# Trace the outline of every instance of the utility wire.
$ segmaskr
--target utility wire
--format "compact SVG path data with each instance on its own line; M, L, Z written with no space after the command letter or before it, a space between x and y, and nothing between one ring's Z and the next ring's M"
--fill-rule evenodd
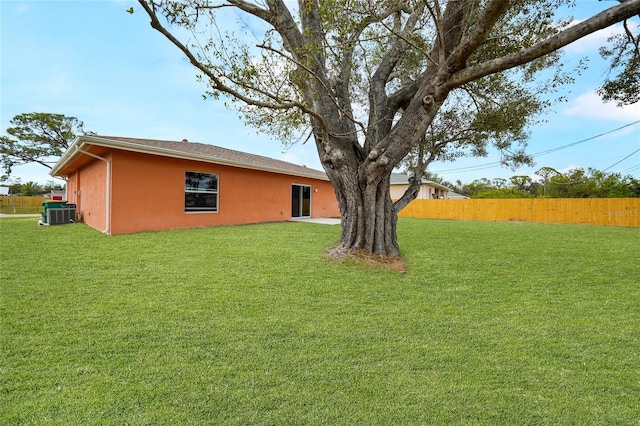
M640 151L640 148L638 148L630 154L625 157L612 165L602 170L603 172L610 169L618 164L622 162L633 155Z
M635 121L620 127L594 136L565 145L532 154L531 157L536 157L549 154L555 152L580 144L584 143L603 136L619 131L623 129L640 123L640 120ZM502 165L503 164L499 161L497 162L487 163L479 165L436 171L433 173L444 173L466 171L474 171L492 168ZM610 168L616 165L615 164L609 167Z
M625 173L629 173L633 171L638 170L640 169L640 164L633 166L627 169L620 171L621 174Z
M628 124L610 131L594 136L566 145L540 152L532 155L533 156L539 156L544 155L564 149L573 146L595 139L604 136L608 134L613 133L636 124L640 123L640 119L636 121Z

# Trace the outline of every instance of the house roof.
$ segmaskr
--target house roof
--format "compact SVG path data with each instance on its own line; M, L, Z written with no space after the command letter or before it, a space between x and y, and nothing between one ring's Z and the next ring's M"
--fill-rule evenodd
M173 141L94 135L84 135L76 138L67 151L49 173L53 176L63 175L62 170L77 158L86 154L82 152L93 146L136 152L175 158L186 159L250 169L266 171L297 176L328 180L328 178L324 172L287 162L271 158L247 153L207 144L185 141L181 142Z
M470 198L466 196L455 192L450 192L447 194L449 199L468 199Z
M393 185L403 185L401 184L407 185L409 182L409 176L405 174L392 173L390 179L390 184ZM450 188L433 181L422 178L422 184L426 184L435 187L435 188L448 191L453 192Z

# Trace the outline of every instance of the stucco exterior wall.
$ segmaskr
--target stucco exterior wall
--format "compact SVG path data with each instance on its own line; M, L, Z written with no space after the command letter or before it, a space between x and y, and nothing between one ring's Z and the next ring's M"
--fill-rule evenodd
M114 150L109 156L112 162L111 215L110 234L117 234L167 229L291 220L291 184L311 185L312 197L312 217L323 217L340 216L331 182L326 181L187 160ZM80 170L81 203L79 208L87 224L97 229L104 227L104 213L101 217L97 206L105 201L104 190L105 175L98 172L105 169L104 162L93 162ZM218 174L218 212L207 212L189 213L184 211L184 191L186 171Z
M106 198L107 172L107 164L99 160L93 160L78 169L74 174L69 176L68 202L76 205L76 212L80 214L82 220L88 225L98 230L103 231L107 229ZM109 158L110 154L105 157Z
M79 182L79 178L78 180L79 175L77 171L67 176L66 192L66 198L67 202L78 205L79 203L78 198Z

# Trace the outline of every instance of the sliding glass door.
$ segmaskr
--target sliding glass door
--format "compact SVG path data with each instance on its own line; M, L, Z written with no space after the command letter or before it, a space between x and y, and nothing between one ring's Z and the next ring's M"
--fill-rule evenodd
M311 217L311 186L305 185L300 185L292 184L292 210L291 214L293 218L298 217Z

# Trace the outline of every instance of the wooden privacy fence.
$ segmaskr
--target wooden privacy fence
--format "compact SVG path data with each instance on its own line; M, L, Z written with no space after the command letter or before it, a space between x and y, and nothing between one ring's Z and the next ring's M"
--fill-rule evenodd
M640 198L556 199L531 198L527 199L417 199L413 201L399 213L399 217L408 217L442 219L537 222L618 226L640 227Z
M35 196L31 197L27 196L2 196L0 199L0 205L5 206L42 206L42 202L50 198L39 196Z

